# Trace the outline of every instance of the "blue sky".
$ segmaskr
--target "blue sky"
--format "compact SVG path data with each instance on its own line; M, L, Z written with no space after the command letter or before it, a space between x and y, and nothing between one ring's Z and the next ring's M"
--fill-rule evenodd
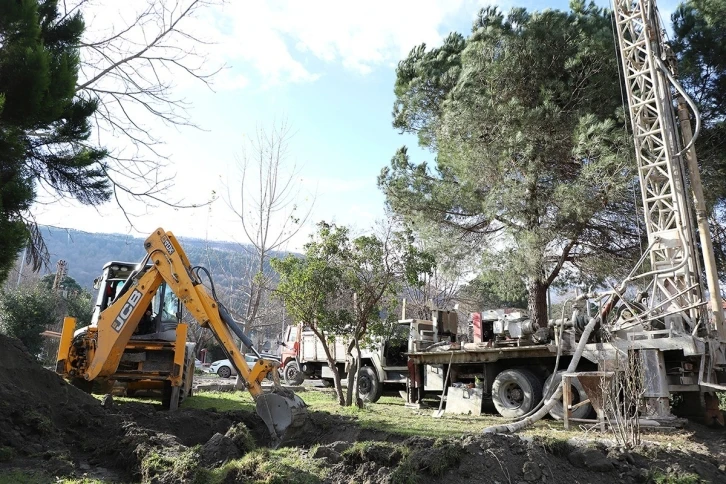
M244 241L240 225L225 201L228 191L235 196L240 178L238 163L244 143L243 136L253 134L256 126L269 127L274 120L287 119L296 132L290 143L290 160L299 168L295 185L300 188L299 205L304 209L316 193L310 221L327 220L352 225L362 232L383 216L383 197L376 186L376 177L400 146L408 145L414 161L433 160L433 155L417 148L415 137L400 134L390 126L396 63L413 47L422 42L436 46L452 29L468 35L472 17L485 2L476 0L372 1L364 3L280 0L268 2L235 1L204 11L187 26L196 34L217 42L206 51L210 64L228 66L215 80L215 92L182 76L177 79L177 92L193 104L190 115L203 130L169 128L144 113L140 118L146 127L165 142L163 149L169 156L169 165L163 173L176 176L166 195L171 200L183 199L190 204L208 201L213 190L221 197L209 207L181 210L124 201L133 221L132 227L113 202L94 210L65 201L36 207L39 223L97 232L129 233L142 236L159 226L183 236ZM90 35L117 22L119 13L105 7L87 14ZM513 3L530 9L567 8L566 1L530 1ZM291 243L290 249L299 249L310 229L308 225ZM102 139L107 146L124 147L125 139L108 137ZM668 16L676 2L660 2L664 16ZM513 4L498 2L505 11ZM130 9L134 2L123 2L124 9Z

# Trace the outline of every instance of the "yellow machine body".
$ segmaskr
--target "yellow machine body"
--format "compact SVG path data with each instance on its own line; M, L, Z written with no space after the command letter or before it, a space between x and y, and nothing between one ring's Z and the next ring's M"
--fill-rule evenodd
M244 381L247 389L256 401L258 412L276 439L293 423L293 415L306 404L298 397L282 389L275 378L275 386L272 392L264 393L261 384L269 373L276 377L278 363L261 358L250 369L233 336L233 331L252 349L252 344L231 319L227 312L206 289L174 235L159 228L143 243L148 255L130 276L119 293L107 307L101 309L94 324L79 333L75 328L75 320L68 318L64 321L57 361L57 372L75 382L122 381L132 390L154 388L164 382L172 388L170 408L176 407L180 390L191 385L194 358L185 357L187 325L180 322L176 327L176 336L173 341L132 339L157 292L164 284L166 292L173 293L200 325L211 330ZM173 365L170 371L161 371L150 366L145 355L162 353L173 354Z

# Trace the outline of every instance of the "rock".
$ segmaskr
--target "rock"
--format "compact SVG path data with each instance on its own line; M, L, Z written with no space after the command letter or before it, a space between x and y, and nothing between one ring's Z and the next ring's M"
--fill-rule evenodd
M209 441L202 446L200 454L203 463L209 465L220 463L240 457L241 454L235 442L230 438L219 433L215 433L209 440Z
M540 479L542 475L540 468L532 461L528 461L524 463L522 471L523 473L523 479L528 482L532 482L536 481Z
M113 405L113 398L112 394L105 394L102 400L102 407L105 409L110 409Z
M718 466L718 470L722 472L726 472L726 464L721 464Z
M578 449L568 455L568 460L573 466L587 469L599 472L611 472L614 468L613 463L600 452L594 449Z
M343 459L341 454L332 449L328 447L320 446L316 450L312 457L316 459L321 458L325 458L331 463L335 464L341 462Z

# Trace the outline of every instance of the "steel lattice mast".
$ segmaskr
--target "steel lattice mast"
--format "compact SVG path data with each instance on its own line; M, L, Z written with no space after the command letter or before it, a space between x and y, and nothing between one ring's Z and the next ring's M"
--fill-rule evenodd
M693 226L686 194L683 166L679 153L681 149L668 79L657 64L662 52L662 35L653 0L613 0L614 13L635 147L650 253L651 271L654 276L650 300L653 316L664 315L671 328L677 330L682 328L680 322L684 320L690 330L695 328L699 305L703 304L697 261L695 254Z

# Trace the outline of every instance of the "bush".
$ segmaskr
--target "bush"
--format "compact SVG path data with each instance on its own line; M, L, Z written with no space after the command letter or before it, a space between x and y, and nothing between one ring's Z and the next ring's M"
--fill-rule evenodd
M52 325L56 322L55 309L56 305L54 295L38 287L29 289L27 288L13 289L0 292L0 332L8 336L19 339L26 347L31 355L38 357L43 345L43 338L41 334L47 327Z

